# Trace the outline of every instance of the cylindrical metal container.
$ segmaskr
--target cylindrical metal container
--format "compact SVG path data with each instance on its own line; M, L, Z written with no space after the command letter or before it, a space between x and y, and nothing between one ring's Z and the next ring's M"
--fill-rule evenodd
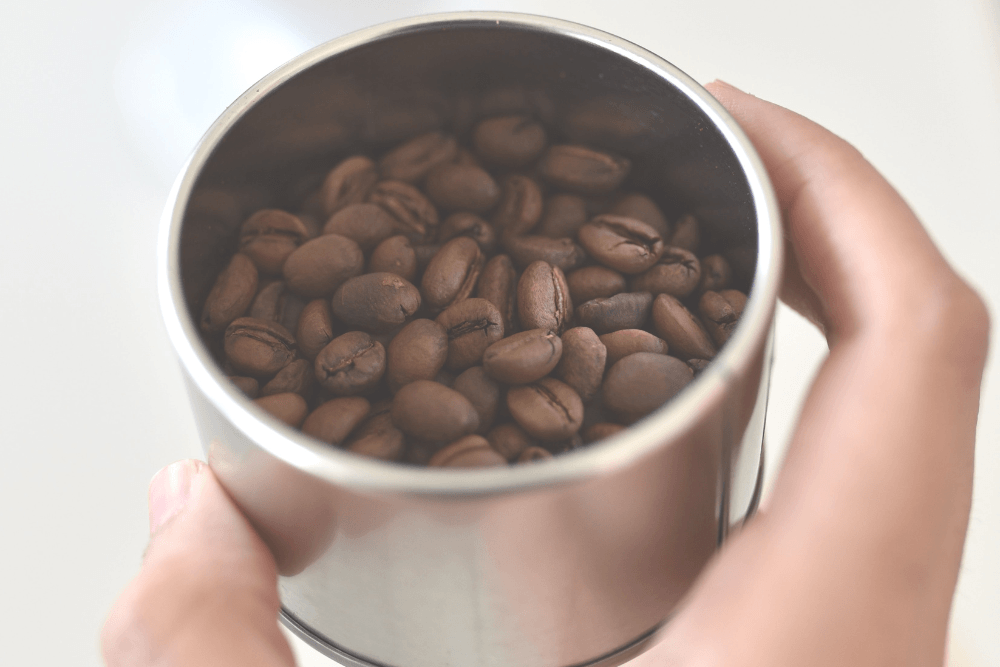
M726 535L751 509L759 480L771 326L779 279L781 240L778 211L764 168L740 128L704 89L668 62L612 35L563 21L517 14L459 13L412 19L367 29L319 46L273 72L239 98L208 131L175 184L164 217L159 253L159 290L165 321L185 374L197 422L212 468L276 555L285 623L342 664L405 667L563 667L587 664L621 664L668 616ZM544 120L557 140L581 142L630 156L640 180L629 185L650 194L673 217L689 212L700 218L704 240L729 256L751 294L737 331L710 366L668 405L613 438L542 463L490 470L422 469L364 459L314 441L265 414L230 384L199 337L196 319L212 281L233 247L240 222L257 207L291 205L340 159L361 152L376 156L400 140L435 127L461 135L483 116L524 111Z

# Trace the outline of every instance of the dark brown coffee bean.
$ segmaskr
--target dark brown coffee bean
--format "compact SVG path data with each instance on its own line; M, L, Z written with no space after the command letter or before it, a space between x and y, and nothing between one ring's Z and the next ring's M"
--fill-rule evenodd
M430 170L439 165L453 161L458 155L458 144L452 136L439 132L430 132L411 139L394 149L383 157L379 165L383 178L414 183L424 178Z
M599 334L607 333L621 329L633 329L642 328L648 319L653 301L653 295L643 292L623 292L612 297L601 299L596 299L579 305L576 312L577 321L580 325L589 327Z
M497 241L495 230L491 224L474 213L464 212L457 212L449 216L441 225L438 231L438 240L443 243L458 237L468 237L475 241L483 252L490 254L495 250Z
M658 260L663 251L663 241L652 227L640 221L631 218L609 215L600 215L581 227L577 237L580 244L595 260L608 267L629 275L640 273L652 267Z
M492 448L503 456L507 460L512 462L516 460L522 452L531 447L535 446L535 442L515 423L505 422L496 426L487 433L486 437Z
M671 231L669 223L656 203L647 196L637 193L630 193L621 197L608 212L613 215L622 216L639 220L649 225L665 240L670 236Z
M658 354L667 354L669 347L665 341L646 331L638 329L624 329L599 336L607 349L607 363L609 367L625 356L639 352L646 352Z
M512 388L507 392L507 404L511 415L521 428L531 436L545 442L553 442L567 439L576 434L582 424L583 414L583 404L578 394L568 385L553 378L545 378L536 383Z
M224 346L226 357L237 372L257 378L269 378L294 360L296 347L294 338L285 328L274 322L245 317L234 320L226 329L224 339Z
M382 344L373 340L369 334L361 331L352 331L337 337L318 353L314 366L316 378L325 389L337 396L346 396L362 394L374 389L386 371L386 353Z
M390 390L396 392L404 385L416 380L433 380L443 367L447 358L448 346L448 337L443 327L432 320L424 319L415 319L406 325L392 338L387 347L387 369L386 378Z
M533 229L541 217L543 206L543 198L539 186L530 178L520 175L510 175L502 182L500 199L497 209L492 218L492 222L498 233L503 236L517 236L525 234Z
M607 422L599 422L591 425L583 430L583 439L586 444L594 443L617 434L626 429L623 425Z
M282 393L255 399L254 403L282 422L294 428L298 428L305 418L308 410L305 399L296 393Z
M634 277L631 281L631 291L638 291L649 292L655 295L665 293L682 298L692 293L698 285L701 275L701 264L693 253L682 248L668 246L664 250L658 262L648 270Z
M732 276L732 272L728 261L722 255L711 255L704 258L700 261L701 273L700 279L697 289L700 292L714 291L718 292L728 287Z
M405 437L403 432L393 426L391 416L388 412L383 414L374 414L375 407L367 420L357 427L347 445L347 450L360 455L387 461L398 461L402 458L405 448Z
M700 235L699 224L696 218L690 214L686 214L679 219L674 226L673 232L669 240L668 245L685 249L696 253L700 244Z
M411 283L416 279L418 267L416 253L408 238L402 235L397 235L384 240L373 250L369 260L368 267L368 272L386 272L398 275Z
M554 185L575 193L587 195L609 193L619 187L629 173L631 162L625 158L619 158L578 145L557 145L549 148L543 155L538 165L539 171L545 180Z
M560 238L564 237L575 238L580 228L586 223L588 218L585 201L581 197L567 194L557 194L546 198L541 219L535 231L536 234L552 238Z
M276 281L261 289L250 308L249 317L277 322L287 329L293 336L297 335L298 321L306 303L302 298L288 290L286 284L282 281Z
M421 281L421 293L423 301L432 312L436 313L459 301L466 299L472 294L485 262L484 254L476 242L466 237L459 237L447 242L428 264Z
M357 243L364 253L369 253L380 243L398 232L396 219L380 206L370 203L358 203L343 207L331 216L324 225L323 234L337 234L351 239Z
M526 267L518 283L517 294L518 315L520 324L524 329L543 329L550 330L558 334L565 330L573 315L573 307L565 277L559 268L542 261L536 261Z
M715 355L716 349L702 325L675 297L667 294L660 294L655 299L652 310L652 317L654 328L657 334L668 343L672 354L683 359L693 358L710 359Z
M387 332L406 323L420 307L421 303L420 293L414 285L397 275L390 273L381 272L361 275L346 281L335 293L331 303L332 309L337 318L349 326L354 327L373 333Z
M625 291L627 287L625 278L618 272L602 266L591 266L578 269L567 274L566 278L571 297L574 303L579 304L598 298L607 298Z
M258 271L252 260L245 255L238 253L233 256L228 265L218 276L206 300L200 321L201 330L208 334L223 332L233 320L244 315L254 299L257 292L258 280Z
M478 167L450 163L437 166L428 173L425 185L425 189L430 199L440 208L447 211L463 210L478 213L484 213L496 206L501 194L500 187L489 173Z
M300 315L296 335L299 351L307 360L314 361L319 351L335 338L335 333L332 314L328 299L316 299L306 304Z
M632 423L654 411L676 395L693 379L693 370L681 360L668 355L640 352L621 359L609 369L603 387L604 405L627 423Z
M710 363L710 360L692 358L687 360L688 366L693 370L695 377L701 374Z
M518 463L528 463L546 460L553 458L552 453L542 447L534 446L526 449L520 454L516 461Z
M417 380L402 387L396 394L393 400L391 412L394 425L408 435L421 440L432 442L451 442L476 431L479 425L479 417L474 407L461 393L432 381Z
M568 238L554 239L536 235L504 237L503 245L514 262L519 267L526 267L535 261L542 261L557 267L564 272L568 272L580 267L586 260L586 254L583 248Z
M569 386L586 402L592 400L600 388L607 362L607 352L606 347L593 330L586 327L576 327L566 331L562 336L563 353L559 364L553 374Z
M487 347L504 337L503 321L498 310L491 302L480 298L469 298L454 304L441 313L436 320L446 331L449 341L448 357L445 365L449 370L459 371L481 363L483 354Z
M358 155L350 157L344 160L328 173L324 181L321 190L321 198L323 211L328 217L347 205L363 202L368 198L378 179L378 171L373 161L367 157Z
M510 168L515 168L527 165L539 157L546 146L546 133L544 127L538 122L526 115L516 115L491 118L481 121L476 127L473 133L473 145L477 154L486 162Z
M703 294L699 303L699 312L706 329L718 347L728 341L737 325L746 303L748 297L737 290L724 290L720 292L707 291Z
M506 465L507 461L498 453L491 448L484 437L477 435L469 435L449 444L432 456L428 463L428 467L471 468L488 467Z
M573 451L582 447L584 443L581 435L577 433L564 440L543 443L544 447L553 455L559 455Z
M311 299L331 295L347 280L361 273L365 264L362 251L356 242L340 235L330 234L321 236L305 243L289 256L284 265L283 270L285 281L290 289L304 297Z
M543 329L534 329L515 334L502 339L485 350L483 357L483 366L489 375L499 381L508 384L528 384L548 375L558 362L562 353L562 341L554 332Z
M268 382L260 390L260 397L289 392L296 393L308 399L314 394L316 386L316 380L313 365L308 359L297 359L284 367Z
M260 271L272 275L280 275L286 258L311 237L308 229L299 218L287 212L275 209L263 209L253 214L242 226L238 250L252 259Z
M439 219L437 211L431 202L416 188L404 182L391 180L379 182L372 191L369 200L373 203L380 205L394 217L401 232L413 241L418 242L424 241L431 237L438 225Z
M368 415L371 407L368 400L358 397L347 397L333 399L322 404L310 413L302 425L302 431L306 434L332 445L341 445L346 441L351 433Z
M465 370L455 378L452 388L467 398L477 411L480 423L477 433L484 434L491 428L496 418L500 403L500 388L496 381L489 377L482 366L474 366Z
M236 385L239 390L250 398L257 398L259 393L259 383L255 378L243 376L229 376L228 378L232 383Z
M517 274L509 255L496 255L488 261L481 272L477 288L477 296L491 302L498 310L503 321L504 331L508 336L516 332L516 304Z

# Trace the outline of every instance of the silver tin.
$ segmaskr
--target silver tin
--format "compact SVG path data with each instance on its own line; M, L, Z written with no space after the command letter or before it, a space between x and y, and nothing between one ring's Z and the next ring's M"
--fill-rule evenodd
M203 137L173 187L164 215L158 255L159 294L167 330L182 365L197 423L212 469L273 550L279 567L284 622L314 645L343 664L403 667L556 667L623 663L666 620L727 533L751 512L759 482L772 324L781 265L779 213L763 165L737 124L703 88L664 59L614 36L569 22L521 14L464 12L403 20L360 31L314 48L266 76L232 104ZM628 154L647 176L641 184L672 215L695 212L709 241L729 254L753 289L735 335L703 374L668 405L614 438L542 463L499 470L427 470L366 460L323 445L270 418L230 385L202 342L194 318L247 213L260 206L285 206L308 191L335 161L359 151L377 153L402 138L439 126L460 133L485 114L529 111L563 132L561 140L580 141Z

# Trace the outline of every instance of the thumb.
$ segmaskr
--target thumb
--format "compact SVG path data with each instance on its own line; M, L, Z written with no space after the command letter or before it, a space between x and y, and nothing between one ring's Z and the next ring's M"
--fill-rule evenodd
M151 540L140 572L124 591L112 609L102 633L102 648L108 667L182 666L232 666L289 667L295 664L292 654L276 623L280 604L277 592L275 563L269 551L220 485L209 467L204 462L189 460L174 463L155 474L149 489Z

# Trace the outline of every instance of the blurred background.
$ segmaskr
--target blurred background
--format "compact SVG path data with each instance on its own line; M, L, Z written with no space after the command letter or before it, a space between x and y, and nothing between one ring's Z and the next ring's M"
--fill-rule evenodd
M5 665L100 665L97 634L112 601L137 570L147 541L146 485L156 469L178 458L201 455L180 374L160 320L155 289L154 260L158 219L172 181L200 136L229 103L268 71L313 45L375 23L418 14L479 9L532 12L584 23L621 36L666 58L702 83L718 78L807 115L854 143L902 192L957 269L988 298L994 318L993 348L980 418L974 505L963 569L952 618L950 667L1000 666L1000 364L996 353L1000 296L1000 214L1000 4L995 0L846 0L836 3L804 3L797 0L740 0L583 2L563 0L504 1L186 0L53 0L43 3L10 0L0 5L0 190L3 194L3 240L0 244L0 341L3 462L0 466L0 563L5 576L0 623ZM825 353L825 343L803 320L784 307L778 312L776 361L768 415L769 479L773 478L809 380ZM301 667L333 664L295 641Z

